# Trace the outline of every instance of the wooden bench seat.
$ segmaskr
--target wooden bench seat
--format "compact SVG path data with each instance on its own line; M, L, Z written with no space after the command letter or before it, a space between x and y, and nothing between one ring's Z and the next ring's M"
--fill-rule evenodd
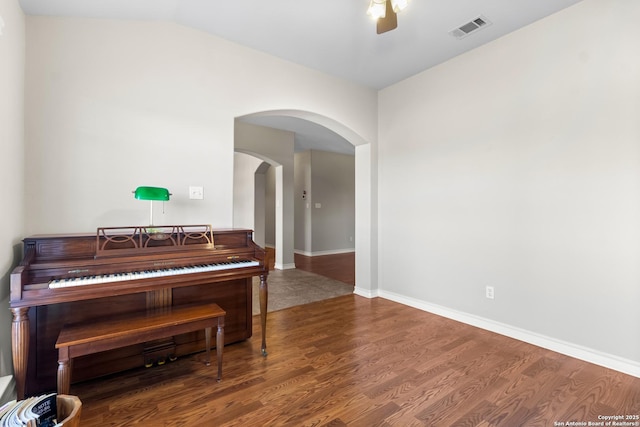
M138 313L112 317L99 322L92 322L88 324L78 324L66 325L62 328L55 346L58 350L57 393L62 394L69 394L71 376L72 360L77 357L109 350L203 329L205 330L206 352L205 364L210 365L211 328L217 325L216 345L218 369L217 380L221 381L222 371L222 358L224 342L224 324L226 312L216 304L204 304L200 305L176 306Z

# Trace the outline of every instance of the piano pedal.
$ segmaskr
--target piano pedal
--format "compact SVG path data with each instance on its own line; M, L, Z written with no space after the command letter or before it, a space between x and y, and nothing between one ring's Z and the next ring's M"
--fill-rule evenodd
M177 360L177 356L174 355L176 354L170 354L168 357L169 362L173 362Z
M164 339L162 340L158 340L146 343L146 347L143 353L145 362L145 366L150 367L154 365L161 366L165 364L175 353L175 344L172 339L168 340Z

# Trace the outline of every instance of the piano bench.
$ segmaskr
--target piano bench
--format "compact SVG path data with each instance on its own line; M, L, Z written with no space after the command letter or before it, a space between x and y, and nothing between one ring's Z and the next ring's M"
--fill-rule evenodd
M175 306L112 317L104 320L87 324L75 324L63 326L55 346L58 350L57 394L69 394L73 358L172 336L204 329L206 345L205 364L210 365L211 328L217 325L216 344L218 371L216 380L221 381L222 371L222 360L224 341L224 325L226 312L217 305L210 304Z

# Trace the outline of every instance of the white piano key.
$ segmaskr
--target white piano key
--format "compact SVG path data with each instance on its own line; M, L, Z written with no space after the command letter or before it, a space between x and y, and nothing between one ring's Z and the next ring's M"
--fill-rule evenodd
M259 261L233 261L220 263L164 269L124 273L118 273L103 275L77 277L51 280L48 285L49 288L58 288L89 285L96 284L113 283L123 281L144 279L149 278L188 274L217 271L238 268L245 268L259 265Z

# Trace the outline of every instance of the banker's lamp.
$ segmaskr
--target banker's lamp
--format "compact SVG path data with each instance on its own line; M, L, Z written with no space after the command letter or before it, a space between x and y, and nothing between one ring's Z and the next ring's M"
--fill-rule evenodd
M135 199L142 200L150 200L150 225L153 225L153 201L169 201L171 193L165 188L145 186L140 186L134 191L134 195Z

